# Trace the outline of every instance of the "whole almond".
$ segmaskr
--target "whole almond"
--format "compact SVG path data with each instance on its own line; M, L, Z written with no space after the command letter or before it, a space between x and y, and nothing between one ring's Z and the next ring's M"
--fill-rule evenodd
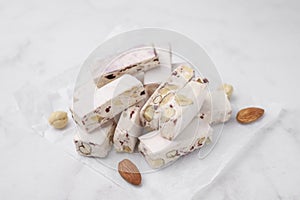
M253 122L257 120L261 117L262 117L264 113L264 109L255 107L249 107L241 110L237 113L236 120L241 123L243 124L247 124Z
M140 185L141 181L142 180L141 175L138 169L135 164L130 161L131 160L125 159L120 162L119 161L118 167L118 171L119 173L122 177L124 179L128 182L134 185Z

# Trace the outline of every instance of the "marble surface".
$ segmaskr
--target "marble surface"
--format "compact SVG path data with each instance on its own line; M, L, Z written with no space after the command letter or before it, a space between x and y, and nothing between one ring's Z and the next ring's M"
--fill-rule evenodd
M300 199L300 163L299 159L300 149L299 121L300 109L300 96L298 90L299 80L298 76L300 59L300 2L291 0L217 1L178 1L170 0L153 2L140 0L122 1L98 1L94 0L84 1L15 1L0 1L0 89L1 93L0 116L0 178L0 199L121 199L135 199L134 194L117 186L66 154L33 131L20 113L15 100L15 92L29 81L37 85L67 69L80 66L90 52L102 42L110 33L138 27L159 27L173 29L185 34L203 46L214 61L223 80L241 88L246 88L254 98L281 103L284 109L278 122L268 129L247 148L236 161L230 164L227 171L220 176L204 191L193 194L194 199L257 199L270 200L278 199L289 200ZM157 191L149 191L149 199L155 199L156 195Z

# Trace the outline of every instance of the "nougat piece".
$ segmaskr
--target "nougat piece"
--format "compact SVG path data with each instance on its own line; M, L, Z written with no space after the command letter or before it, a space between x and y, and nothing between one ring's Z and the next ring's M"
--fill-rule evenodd
M79 129L78 129L76 134L74 137L74 141L76 149L77 152L81 155L89 157L106 157L108 153L111 149L112 144L112 140L116 124L112 119L103 126L89 133L83 130Z
M168 94L173 92L173 93L184 87L193 77L194 79L195 73L194 71L191 67L183 65L178 67L172 72L172 73L170 77L166 80L166 82L161 83L159 86L150 97L144 105L141 110L140 115L142 123L142 124L146 129L151 130L157 130L159 127L159 120L160 112L161 112L158 108L161 102L167 100L164 98L168 98Z
M134 151L137 140L137 138L141 135L143 131L143 127L140 125L140 121L139 114L141 107L141 105L135 105L133 106L128 108L124 111L122 113L116 128L113 140L114 142L114 147L117 152L122 152L133 153Z
M92 69L91 70L92 74L97 74L96 78L94 80L96 84L99 88L116 79L120 77L125 74L135 75L137 73L141 71L147 71L158 66L159 62L158 56L154 47L146 46L134 48L120 54L116 56L110 56L109 58L98 61L92 65Z
M172 71L176 69L178 67L184 65L188 65L188 63L182 62L174 62L176 63L172 63Z
M232 108L229 100L224 90L220 89L212 92L208 93L198 115L198 117L203 119L207 121L208 123L213 124L223 123L229 120L231 116L232 112Z
M157 49L158 59L159 57L159 62L160 62L158 66L152 69L145 72L144 77L144 84L162 83L163 82L168 79L168 78L171 74L173 70L172 69L171 58L172 56L171 51L169 46L168 49Z
M141 108L149 96L151 96L156 88L160 85L158 84L152 83L154 84L148 84L144 86L147 96L147 98L135 105L124 110L121 115L115 131L114 138L114 146L116 151L118 152L122 152L133 153L138 139L137 139L143 132L143 127L141 126L140 117L140 112Z
M207 89L208 83L206 80L205 82L200 78L195 78L189 82L181 89L174 93L169 93L161 102L158 109L162 111L161 112L159 123L159 127L160 133L163 137L167 139L172 140L178 136L182 131L192 120L198 113L202 105L207 94Z
M140 71L132 75L134 76L134 77L138 79L141 83L144 83L144 76L145 72L144 71Z
M80 88L80 92L76 91L74 95L75 99L73 105L73 110L72 114L73 118L78 125L86 131L90 132L99 127L103 124L110 120L127 108L137 103L146 98L146 93L144 88L141 82L134 77L130 75L125 74L119 78L100 88L98 88L92 84L84 85Z
M173 140L169 140L162 137L158 129L145 135L139 137L140 142L138 148L139 152L144 156L148 164L153 168L160 168L176 160L180 157L185 155L195 150L201 148L205 144L206 140L210 137L212 133L212 129L208 123L204 120L198 118L194 118L190 124L186 127L180 135Z

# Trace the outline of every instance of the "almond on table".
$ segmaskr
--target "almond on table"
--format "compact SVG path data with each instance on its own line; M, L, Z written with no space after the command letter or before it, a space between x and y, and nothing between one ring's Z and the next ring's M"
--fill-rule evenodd
M120 175L121 175L123 179L130 183L134 185L140 185L142 180L141 174L140 173L138 169L135 164L130 161L131 160L125 159L120 162L119 161L118 167L118 171Z
M240 110L237 114L236 119L239 123L244 124L248 124L258 120L258 119L262 117L264 113L264 109L256 107L250 107Z

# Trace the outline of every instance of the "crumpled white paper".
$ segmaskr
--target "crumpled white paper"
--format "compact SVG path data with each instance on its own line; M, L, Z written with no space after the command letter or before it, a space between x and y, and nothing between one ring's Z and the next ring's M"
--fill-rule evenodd
M171 165L160 170L154 170L149 167L143 157L139 153L131 154L117 153L113 150L109 153L108 157L102 159L98 158L89 158L78 155L73 144L73 137L76 130L76 126L71 117L70 111L68 114L69 120L68 126L62 130L56 130L49 125L47 120L49 115L56 110L61 110L68 111L70 106L72 105L73 91L77 75L80 69L77 67L68 70L41 85L37 85L33 83L29 83L16 92L15 96L20 110L26 118L29 125L39 134L49 141L53 143L74 158L84 163L91 168L104 177L130 193L134 194L137 199L147 199L150 197L153 199L169 199L172 195L172 199L190 199L197 193L209 186L226 168L241 153L248 153L244 149L251 143L259 139L259 135L264 133L265 129L275 122L279 115L282 107L279 104L267 102L258 102L242 91L247 91L247 89L236 86L232 99L233 111L232 119L223 126L214 127L214 141L201 149L181 158ZM129 184L122 179L117 171L117 163L126 157L136 164L143 174L142 187L136 187ZM235 118L236 112L240 109L249 106L258 106L265 109L265 113L262 119L252 124L246 125L242 125L236 122ZM117 26L110 34L109 37L132 27L126 26ZM216 140L219 136L221 140Z
M153 170L148 166L143 157L136 153L132 155L128 154L117 153L112 150L107 158L100 159L83 157L78 155L73 144L73 136L76 130L75 122L73 122L69 112L69 124L64 130L54 130L48 123L47 119L51 112L55 110L63 110L67 111L72 103L72 97L74 85L79 68L72 68L39 86L28 83L15 94L20 110L26 117L30 126L40 135L68 153L76 159L84 163L97 172L113 182L118 186L136 194L139 198L146 198L150 190L153 198L155 197L165 199L175 192L179 200L183 197L189 199L198 191L209 185L228 165L240 152L247 153L242 151L251 141L254 143L269 125L276 120L281 110L280 105L261 102L257 102L236 88L232 98L233 112L232 119L224 125L221 138L215 146L210 155L200 160L198 156L199 150L181 158L173 164L161 170ZM143 186L139 188L134 187L125 182L119 175L116 170L118 162L125 158L129 158L140 168L143 173ZM265 114L262 119L252 124L246 125L242 125L236 122L234 118L238 110L250 106L259 106L265 109ZM199 151L201 157L201 151L207 154L205 148L212 149L208 146Z

